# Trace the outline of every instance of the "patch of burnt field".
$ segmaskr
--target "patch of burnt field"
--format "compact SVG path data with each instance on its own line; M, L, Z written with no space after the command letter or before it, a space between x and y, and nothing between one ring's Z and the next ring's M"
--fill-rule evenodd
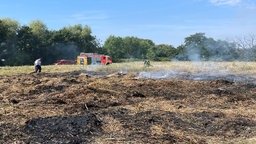
M256 77L251 75L234 74L222 73L217 73L207 72L209 73L203 72L193 73L189 72L171 71L164 71L160 72L158 71L155 71L151 72L141 72L138 77L139 78L147 78L159 80L164 79L173 79L188 80L205 81L210 80L223 79L234 82L239 82L252 84L256 85Z
M214 77L210 76L206 79L195 80L196 76L187 75L189 74L179 75L184 79L172 78L166 78L156 79L130 73L123 74L117 73L108 74L104 73L92 73L88 71L77 71L65 73L46 73L26 75L0 75L0 143L200 143L204 144L209 143L250 143L256 136L256 85L250 81L236 81L237 77Z

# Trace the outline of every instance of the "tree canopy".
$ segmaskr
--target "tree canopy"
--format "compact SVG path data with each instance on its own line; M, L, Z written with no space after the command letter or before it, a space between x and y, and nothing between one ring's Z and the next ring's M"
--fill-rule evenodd
M83 26L79 24L73 26L65 27L59 30L50 31L47 27L42 21L38 20L33 21L27 25L20 26L20 25L17 21L7 18L3 19L0 19L0 29L1 27L0 36L0 55L1 57L0 66L9 65L9 66L24 65L29 65L33 64L33 61L39 57L42 57L44 64L51 64L60 59L71 59L75 60L77 55L81 52L98 52L100 48L96 39L92 34L90 26Z
M111 35L107 38L103 45L100 44L98 39L92 33L91 28L87 25L76 24L76 25L64 27L58 30L49 30L43 22L39 20L35 20L26 25L20 25L18 21L8 18L0 19L0 66L33 65L33 61L39 57L43 57L43 65L51 64L60 59L71 59L75 60L77 55L81 52L96 53L106 54L112 57L114 62L119 62L126 59L141 60L146 60L144 59L159 61L169 60L210 61L256 61L256 36L252 35L230 42L222 40L216 40L210 37L206 37L204 33L199 32L184 38L184 43L177 47L176 48L171 45L165 44L160 44L156 45L152 40L139 38L132 36L122 37Z

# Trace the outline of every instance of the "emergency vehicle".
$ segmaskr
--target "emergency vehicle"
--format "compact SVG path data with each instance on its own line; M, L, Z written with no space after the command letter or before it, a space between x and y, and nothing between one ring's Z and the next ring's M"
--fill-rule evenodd
M77 58L77 64L84 65L105 65L112 64L112 60L110 56L96 53L80 53L79 57L78 55Z

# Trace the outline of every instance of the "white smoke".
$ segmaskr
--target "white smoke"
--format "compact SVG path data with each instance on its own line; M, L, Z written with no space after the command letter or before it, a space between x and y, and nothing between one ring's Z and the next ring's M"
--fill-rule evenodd
M101 65L99 64L94 64L90 65L86 65L86 68L84 68L88 71L95 71L99 68L100 68Z

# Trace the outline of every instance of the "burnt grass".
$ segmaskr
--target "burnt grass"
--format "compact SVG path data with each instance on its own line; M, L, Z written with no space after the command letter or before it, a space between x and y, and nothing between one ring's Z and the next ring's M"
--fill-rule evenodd
M153 143L193 143L197 144L214 143L244 143L251 139L256 137L256 85L251 83L235 82L225 79L215 79L198 81L194 80L178 79L166 79L158 80L143 78L136 78L135 74L126 74L122 75L117 73L109 74L103 73L78 72L58 73L51 73L8 75L0 75L0 143Z

